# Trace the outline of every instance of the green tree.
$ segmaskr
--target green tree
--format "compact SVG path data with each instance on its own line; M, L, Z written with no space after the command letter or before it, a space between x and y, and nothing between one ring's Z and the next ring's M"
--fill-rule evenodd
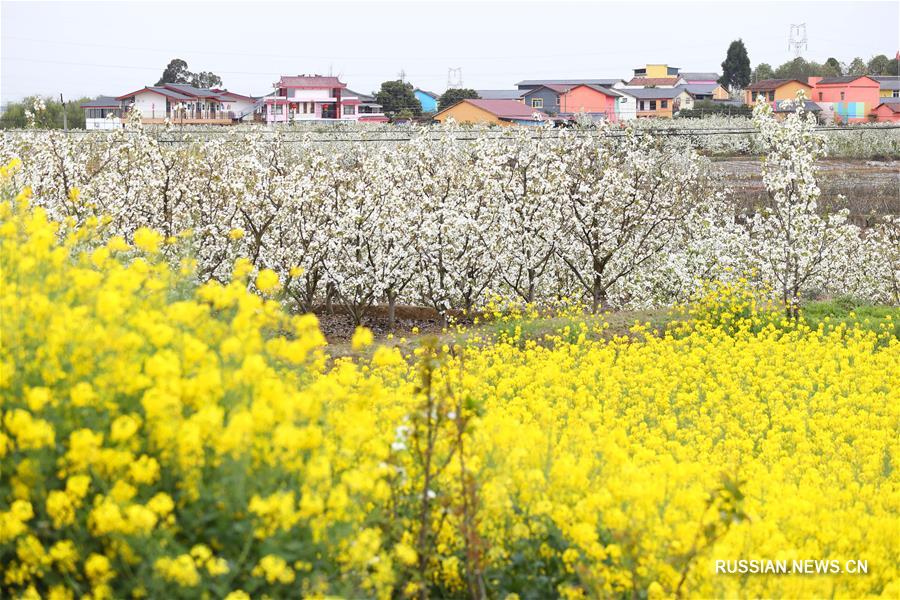
M855 57L848 66L846 70L846 74L851 75L863 75L867 74L867 65L860 57Z
M30 125L29 119L26 113L30 112L34 114L34 123L37 128L60 129L64 127L63 106L58 99L47 97L41 97L44 106L42 110L35 112L35 106L38 96L29 96L18 102L9 103L6 110L0 118L0 128L9 129L25 128ZM80 106L93 98L80 98L67 101L65 107L66 123L69 129L83 129L85 125L84 109Z
M452 88L445 91L438 99L438 112L464 99L476 99L481 98L474 89L459 88Z
M200 88L206 88L221 87L223 83L221 78L212 72L205 71L199 73L193 74L191 81L191 85Z
M880 54L871 58L867 66L867 72L871 75L887 75L900 76L900 72L898 72L898 66L900 62L897 58L893 59L888 58L885 54Z
M823 70L821 74L824 76L833 77L838 77L843 75L843 70L841 65L839 61L833 57L829 57L825 62L823 66Z
M163 72L162 76L156 84L158 86L163 85L167 83L172 84L190 84L192 79L193 75L188 69L188 64L182 59L177 58L171 60Z
M404 82L400 80L384 81L379 91L375 94L376 100L383 108L385 114L392 116L405 109L411 111L413 115L417 116L421 114L422 110L421 104L415 96L413 86L409 83Z
M805 82L808 77L822 75L824 68L822 65L813 61L806 61L803 57L798 57L776 68L775 77L781 79L797 79Z
M761 63L753 70L752 77L752 81L756 82L768 79L772 79L776 76L773 69L768 63Z
M717 82L731 91L744 88L751 81L751 72L750 63L746 48L741 39L738 40L732 41L728 48L725 61L721 63L722 69L722 75Z

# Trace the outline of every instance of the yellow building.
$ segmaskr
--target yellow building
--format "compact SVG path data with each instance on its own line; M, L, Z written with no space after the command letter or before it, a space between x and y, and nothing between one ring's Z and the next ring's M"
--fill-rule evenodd
M435 114L433 118L440 123L452 118L458 123L481 124L493 124L502 126L519 125L538 125L547 121L548 115L516 100L507 100L465 99Z
M801 89L805 92L807 99L811 98L812 87L806 83L795 79L770 79L757 82L744 89L744 100L746 105L751 106L755 104L759 96L763 96L768 102L777 102L785 100L795 100L797 91Z
M643 67L634 68L634 78L649 78L653 79L660 78L679 77L679 67L670 67L666 64L648 64Z
M880 87L879 96L882 98L896 98L900 97L900 77L896 76L873 76L872 78L879 82Z

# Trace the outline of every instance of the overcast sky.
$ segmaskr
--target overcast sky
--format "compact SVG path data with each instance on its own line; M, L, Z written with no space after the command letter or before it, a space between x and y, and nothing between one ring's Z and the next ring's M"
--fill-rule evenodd
M226 87L239 93L266 94L280 74L338 74L350 88L367 93L405 70L406 80L421 88L441 92L447 87L448 67L462 67L463 86L479 89L511 89L521 78L630 77L632 68L648 63L667 63L687 71L718 71L730 40L743 38L753 66L763 61L776 66L793 57L787 46L790 24L806 23L808 42L804 57L822 62L831 55L844 62L881 53L893 57L900 47L900 1L881 2L583 3L542 2L290 3L236 2L123 3L93 2L0 2L2 26L0 93L3 103L36 93L71 97L124 94L156 82L170 58L186 59L191 70L210 70L221 76Z

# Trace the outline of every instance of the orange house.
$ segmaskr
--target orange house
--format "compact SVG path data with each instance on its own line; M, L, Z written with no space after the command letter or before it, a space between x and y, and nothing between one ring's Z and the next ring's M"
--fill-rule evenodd
M616 120L616 112L615 107L616 99L622 95L611 89L589 84L575 85L559 95L559 112L563 114L584 113L605 115L608 120Z
M433 119L442 123L451 118L459 123L478 124L491 124L503 126L520 125L540 125L550 118L545 114L516 100L500 99L496 100L476 99L464 99L435 114Z
M745 96L744 100L746 105L751 106L755 105L758 97L762 96L770 103L775 103L786 100L795 100L797 91L803 89L808 99L813 99L811 94L812 86L802 81L795 79L769 79L757 82L745 88L744 92Z

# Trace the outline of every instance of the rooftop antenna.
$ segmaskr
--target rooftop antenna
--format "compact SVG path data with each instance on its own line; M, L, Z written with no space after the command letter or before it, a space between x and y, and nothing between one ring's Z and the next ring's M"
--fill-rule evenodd
M406 72L402 67L399 73L398 72L398 77L401 82L405 83Z
M806 50L807 49L807 32L805 23L799 24L791 24L790 29L788 47L789 50L793 50L795 58L799 58L801 55L801 49Z
M448 74L447 89L459 88L463 88L462 71L461 67L456 68L448 68Z

